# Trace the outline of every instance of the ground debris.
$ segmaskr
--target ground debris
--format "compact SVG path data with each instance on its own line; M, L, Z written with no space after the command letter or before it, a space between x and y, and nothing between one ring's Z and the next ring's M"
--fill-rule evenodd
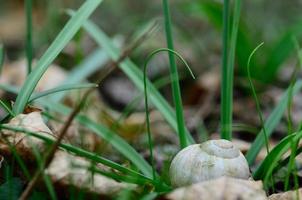
M124 189L136 189L134 184L121 183L100 174L91 172L91 167L92 167L101 171L110 172L110 168L100 164L92 163L88 160L58 149L52 161L45 171L46 174L50 177L52 182L57 190L67 192L70 187L76 188L78 190L82 190L86 191L90 194L97 195L103 197L111 197L116 195ZM0 154L7 156L12 156L12 147L14 147L16 152L25 163L36 161L34 152L40 152L43 156L47 146L45 142L35 137L22 132L17 132L9 130L2 130L0 144ZM41 113L36 111L28 114L20 114L13 118L7 125L16 128L23 128L29 131L35 132L49 138L54 139L56 138L52 132L43 121ZM35 165L26 165L31 168L30 171L35 171Z
M239 199L244 200L263 200L267 199L265 192L262 188L262 181L254 181L238 179L226 177L222 177L217 179L198 183L190 186L178 188L164 197L164 199L175 200L185 199L188 200L210 200L208 199L215 200L235 200Z
M301 199L302 197L302 189L297 190L299 191L296 190L280 193L273 194L269 196L269 200L294 200Z

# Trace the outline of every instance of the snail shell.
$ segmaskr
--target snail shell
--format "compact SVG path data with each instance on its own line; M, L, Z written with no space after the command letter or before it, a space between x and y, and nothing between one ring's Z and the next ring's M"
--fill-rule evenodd
M250 175L248 164L243 154L230 141L221 139L222 140L210 140L200 144L191 145L185 148L178 153L174 158L170 166L170 174L171 184L176 187L184 186L203 181L217 178L222 176L226 176L244 179L248 179Z

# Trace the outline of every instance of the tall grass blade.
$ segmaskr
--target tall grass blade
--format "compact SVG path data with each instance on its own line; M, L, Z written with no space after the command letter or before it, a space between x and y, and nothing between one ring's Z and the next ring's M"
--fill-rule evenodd
M226 78L226 85L222 85L222 87L225 87L225 102L223 114L225 118L224 130L222 132L222 138L225 139L231 140L232 138L232 122L233 100L233 85L234 73L235 55L238 30L240 18L241 6L241 0L235 0L234 3L234 17L233 17L231 33L230 40L230 47L227 61Z
M22 112L28 101L38 82L51 63L56 57L60 52L72 38L81 27L82 25L88 18L96 8L103 0L87 0L78 10L72 18L68 22L64 27L50 46L37 63L35 68L27 78L17 98L13 108L14 114L18 114Z
M26 48L27 66L27 70L28 74L30 74L32 69L33 48L32 39L32 34L33 30L32 23L32 0L25 0L25 5L26 23Z
M229 11L230 7L229 4L229 0L224 0L223 9L223 29L222 42L223 48L222 59L221 80L222 80L221 85L221 113L220 111L221 117L221 126L220 137L223 138L227 139L231 139L231 134L230 134L232 130L231 123L231 113L229 110L230 108L227 101L228 101L228 92L229 92L227 87L228 83L227 84L228 79L227 74L228 76L228 52L229 44L228 46L229 34Z
M178 129L179 140L181 148L184 148L190 144L189 141L187 141L185 133L185 124L184 119L182 102L180 90L179 80L177 68L175 58L173 53L169 52L170 72L171 76L176 78L172 81L171 88L172 86L172 94L175 108L176 112L177 127ZM167 45L168 49L174 50L173 37L172 30L170 13L169 9L168 0L162 0L165 23L165 29Z

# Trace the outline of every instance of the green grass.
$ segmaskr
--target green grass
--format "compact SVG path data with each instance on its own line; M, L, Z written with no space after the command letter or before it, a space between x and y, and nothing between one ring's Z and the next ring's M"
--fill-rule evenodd
M115 132L116 125L120 119L111 127L107 127L101 123L93 120L82 114L78 114L76 118L79 124L90 130L99 137L110 144L125 158L130 161L129 168L94 153L69 144L61 143L60 148L73 154L85 158L93 163L89 169L93 175L94 172L121 182L136 184L140 186L153 186L150 193L143 198L148 199L156 198L160 193L170 191L170 187L156 171L154 157L154 143L152 139L149 115L149 98L173 129L178 134L180 146L182 149L195 142L186 127L184 118L177 66L175 56L181 60L194 78L193 74L186 62L174 49L171 19L168 0L162 0L167 48L161 48L154 51L148 56L143 67L143 71L128 58L119 63L119 67L137 87L140 91L144 93L146 113L146 123L151 161L147 162L137 150ZM72 16L53 42L38 61L34 69L31 65L33 56L32 35L32 0L25 0L26 24L26 52L28 71L29 75L21 89L6 85L0 85L1 88L18 94L16 102L11 110L1 99L0 104L11 117L23 112L27 104L35 101L49 111L49 120L56 119L52 112L68 115L72 110L59 102L69 90L96 87L96 84L79 84L103 66L108 60L118 61L122 52L110 38L98 27L87 19L103 0L87 0L76 12L70 11ZM302 135L301 129L293 134L294 129L291 117L292 97L302 89L302 80L296 80L294 76L290 85L273 111L265 122L260 108L260 104L251 78L257 77L257 66L253 67L251 72L252 59L263 43L261 43L252 51L247 60L247 76L254 97L262 128L246 155L249 164L251 167L261 149L265 144L268 154L253 174L253 178L263 180L266 190L273 185L270 180L281 165L288 165L288 173L285 182L285 190L289 190L289 177L294 169L295 157L302 152L301 148L297 148ZM231 140L233 127L232 115L233 105L233 91L235 56L236 51L240 61L243 57L238 52L238 47L248 43L244 43L241 33L243 29L239 27L241 8L241 0L224 0L222 13L216 12L219 7L216 2L213 7L209 2L203 9L212 19L217 24L221 23L217 16L223 16L222 54L221 73L221 120L220 124L221 130L221 138ZM77 60L81 63L73 69L63 84L58 87L38 93L34 93L34 89L42 76L61 51L74 37L82 26L100 47L85 59L83 59L79 43L81 36L77 37ZM148 62L159 52L167 52L169 57L170 73L169 81L172 87L173 106L172 108L159 92L159 91L148 79L146 74ZM271 56L267 61L271 67L267 70L275 74L276 68L286 59L294 44L288 42L289 33L276 46L276 50L271 51ZM288 136L283 139L269 152L268 140L287 108L288 114ZM21 128L0 124L0 128L14 131L23 132L31 136L39 138L49 144L53 144L55 140ZM26 166L13 147L12 152L28 180L31 178ZM48 177L43 177L52 200L57 198L52 184ZM107 166L112 170L107 171L96 168L97 162ZM0 46L0 69L4 59L3 46ZM38 164L42 164L42 157L39 152L34 151ZM287 158L282 161L282 156L291 149L293 153ZM123 117L132 110L130 106L126 110L120 117ZM50 98L41 100L41 98L52 94ZM301 57L299 49L299 58Z
M256 52L264 43L262 42L252 51L248 59L247 64L247 74L251 90L256 104L256 108L258 113L261 125L262 126L265 143L265 145L267 153L269 153L269 147L268 136L265 125L264 124L264 118L261 110L259 101L257 95L256 90L252 81L252 78L250 70L250 66L251 60L253 56Z
M280 121L287 107L289 93L290 87L284 92L284 93L280 99L278 105L275 106L275 107L267 119L264 124L264 126L266 130L267 137L269 138L273 132L273 131ZM265 143L265 138L264 129L261 129L261 130L257 135L256 139L253 142L250 148L246 154L246 158L250 166L253 164L258 154ZM298 80L294 86L293 89L293 95L297 94L302 88L302 81Z
M153 180L131 169L129 169L119 164L107 159L100 156L96 154L82 149L69 144L60 143L60 148L64 149L69 152L73 153L78 156L83 157L92 161L96 163L100 163L105 165L111 168L121 172L128 176L136 178L141 180L145 183L154 183ZM38 138L44 141L49 144L54 144L55 140L35 132L30 131L23 128L11 126L9 125L5 125L1 124L0 127L2 129L10 130L18 132L22 132L34 137Z
M145 107L146 119L146 123L148 138L149 148L153 173L153 177L155 178L154 160L153 153L153 141L151 135L150 121L149 112L148 93L147 88L147 68L148 64L153 57L157 54L161 52L168 52L169 54L173 54L173 60L175 54L183 63L186 66L190 73L194 80L196 78L195 77L189 66L185 60L183 59L181 55L174 51L175 50L165 48L161 48L154 51L150 53L145 62L143 70L144 74L144 91ZM187 145L186 136L184 132L179 131L178 136L179 134L179 140L182 148L187 147L182 145ZM174 85L176 80L178 83L179 78L176 72L171 77L171 84Z
M182 148L184 148L190 144L190 143L187 139L185 131L185 125L183 113L183 109L180 90L178 73L175 58L173 53L172 52L167 52L169 53L170 71L170 76L175 77L171 84L172 88L172 92L173 100L176 112L177 127L178 131L180 146ZM170 13L169 9L168 0L162 0L164 16L165 24L165 29L167 45L168 49L174 50L173 37L172 30Z
M267 188L269 184L269 180L275 167L277 166L278 162L282 159L282 155L286 153L291 147L292 142L295 142L301 139L302 135L302 131L295 133L288 136L281 140L278 145L275 146L271 151L265 158L260 165L255 171L253 174L253 178L257 180L259 180L260 179L264 181L264 186Z
M151 102L152 102L159 111L174 130L178 132L178 127L175 114L172 108L159 92L148 79L147 81L147 85ZM89 33L94 40L106 51L110 58L115 61L119 58L120 54L119 50L113 43L109 37L98 27L90 21L88 20L84 25L85 30ZM143 92L144 88L143 79L143 72L128 58L119 64L119 68L125 73L138 89ZM190 144L195 143L189 132L185 127L185 132L187 140ZM73 12L68 12L71 13Z
M26 50L27 64L28 74L30 74L32 70L33 49L32 34L33 30L32 19L32 0L25 0L24 2L25 6L26 24Z
M103 0L87 0L78 10L76 13L67 23L47 50L39 60L36 65L34 69L27 78L20 91L13 108L14 113L17 114L22 113L26 105L38 82L49 66L66 45L73 37L81 27L85 21L102 1Z
M301 49L298 42L296 38L293 38L294 43L297 51L297 55L298 61L292 74L290 85L289 97L287 109L288 127L288 133L289 135L293 133L294 132L293 125L292 114L291 109L292 111L293 91L293 86L296 82L297 80L297 76L298 72L302 65L301 50ZM291 146L291 153L288 165L287 172L284 184L284 189L286 192L289 188L289 183L290 175L294 173L295 189L298 189L299 186L296 173L297 172L297 168L295 164L295 157L299 143L300 140L295 141L297 142L292 141Z
M220 137L223 139L232 140L232 119L233 97L233 87L234 71L235 55L237 36L240 16L241 8L241 0L235 0L234 5L234 14L232 26L231 30L230 43L229 40L229 11L230 9L229 0L224 0L223 21L223 37L222 39L223 43L222 66L221 75L222 73L221 94L221 126Z

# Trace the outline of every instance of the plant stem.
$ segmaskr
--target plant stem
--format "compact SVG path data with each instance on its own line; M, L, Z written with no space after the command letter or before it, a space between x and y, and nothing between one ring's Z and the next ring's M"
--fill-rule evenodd
M175 58L173 53L169 52L170 71L170 75L172 80L172 92L174 104L176 111L176 115L178 131L179 140L181 148L185 148L189 143L186 136L184 119L182 102L180 88L179 84L179 80L176 63ZM174 51L173 38L172 34L171 21L168 0L163 0L162 3L163 3L163 7L165 22L165 30L167 43L167 47L172 50Z
M235 55L237 36L240 17L241 7L241 0L235 0L233 17L230 42L230 46L228 45L229 19L229 0L224 0L223 19L223 49L222 72L222 76L221 99L221 138L229 140L233 139L232 138L232 119L233 97L233 87L234 71ZM228 49L230 50L228 54Z
M223 29L222 40L223 44L222 65L222 72L221 81L222 79L221 86L221 130L220 134L222 139L230 139L230 133L232 128L231 123L232 123L230 114L229 110L229 106L227 103L227 92L228 94L227 87L228 83L227 82L228 56L228 52L229 24L229 0L224 0L223 9Z
M25 4L26 22L26 50L27 62L27 66L28 74L30 74L32 67L33 48L32 45L32 0L25 0Z

